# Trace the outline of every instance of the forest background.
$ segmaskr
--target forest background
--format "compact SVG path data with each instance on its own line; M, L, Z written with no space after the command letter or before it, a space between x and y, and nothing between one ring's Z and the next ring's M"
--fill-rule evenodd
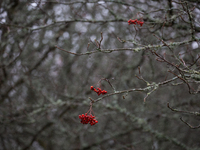
M133 150L195 150L200 148L200 95L200 69L200 1L196 0L103 0L29 0L2 0L0 4L0 137L0 150L84 150L88 149L97 150L114 150L118 149ZM98 122L94 125L82 124L79 116L86 113L93 115ZM103 95L98 95L91 86L108 92Z

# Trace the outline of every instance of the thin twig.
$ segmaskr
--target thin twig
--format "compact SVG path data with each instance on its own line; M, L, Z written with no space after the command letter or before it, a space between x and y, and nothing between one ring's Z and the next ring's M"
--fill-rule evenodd
M195 40L194 31L195 31L194 28L194 24L193 23L191 14L189 10L187 2L185 2L186 6L186 11L188 14L190 23L191 29L192 40Z
M167 71L173 74L186 83L189 89L189 93L192 94L191 92L191 88L194 92L195 91L189 84L187 81L188 80L186 80L181 77L177 75L173 72L171 70Z
M182 119L182 118L181 116L180 120L192 129L195 129L200 128L200 124L199 126L195 126L195 127L191 125Z
M200 113L198 112L196 112L184 111L172 108L173 107L170 107L169 103L167 103L167 107L173 111L182 113L186 113L198 116L200 116Z
M99 49L101 49L101 43L103 40L103 36L101 31L101 39L99 43Z

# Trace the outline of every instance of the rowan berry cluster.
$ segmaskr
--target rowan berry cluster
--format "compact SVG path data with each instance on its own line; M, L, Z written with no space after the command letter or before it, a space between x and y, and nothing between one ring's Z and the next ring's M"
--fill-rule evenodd
M132 24L140 24L138 25L142 26L144 22L137 20L138 19L133 20L129 19L131 20L128 20L129 25Z
M89 115L88 115L86 112L84 116L84 114L80 115L79 116L80 120L81 118L81 122L82 124L86 124L90 123L91 125L91 126L96 124L97 123L99 122L95 119L94 118L96 117L91 115L93 114Z
M99 122L95 119L95 117L94 113L92 109L92 105L94 102L95 101L90 98L91 102L90 103L90 107L87 113L80 115L79 114L79 119L81 119L81 123L84 124L88 124L88 122L91 126L96 124L97 123ZM103 94L101 95L103 95L107 93L107 91L103 90L100 89L102 88L98 88L96 89L92 86L89 88L94 91L99 95Z
M102 88L98 88L96 89L92 86L89 88L94 91L99 95L103 94L101 95L103 95L107 93L107 91L103 90L100 89Z

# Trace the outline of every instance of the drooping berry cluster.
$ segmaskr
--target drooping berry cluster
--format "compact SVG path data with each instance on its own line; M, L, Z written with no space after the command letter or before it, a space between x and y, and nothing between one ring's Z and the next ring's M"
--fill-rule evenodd
M103 94L101 95L103 95L107 93L107 91L103 90L100 89L102 88L98 88L96 89L92 86L89 88L94 91L99 95Z
M141 26L145 23L136 19L134 20L129 19L131 20L128 20L129 25L132 24L139 24Z
M90 123L91 125L91 126L96 124L97 123L99 122L95 119L94 120L95 116L92 116L92 113L91 115L87 115L87 114L86 112L84 116L84 114L80 115L79 116L80 120L81 118L81 122L82 124L86 124Z

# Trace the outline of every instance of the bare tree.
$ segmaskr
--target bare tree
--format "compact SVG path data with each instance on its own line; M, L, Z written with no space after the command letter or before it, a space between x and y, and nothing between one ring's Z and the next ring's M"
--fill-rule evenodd
M179 149L194 150L199 149L200 145L199 135L200 123L199 113L200 103L199 98L200 84L200 42L200 13L199 1L193 0L182 1L178 0L170 0L166 1L156 0L147 1L141 0L134 1L128 0L67 0L35 0L31 1L19 0L0 1L0 115L0 150L20 149L24 150L91 149L126 149L141 150L150 149L175 150Z

